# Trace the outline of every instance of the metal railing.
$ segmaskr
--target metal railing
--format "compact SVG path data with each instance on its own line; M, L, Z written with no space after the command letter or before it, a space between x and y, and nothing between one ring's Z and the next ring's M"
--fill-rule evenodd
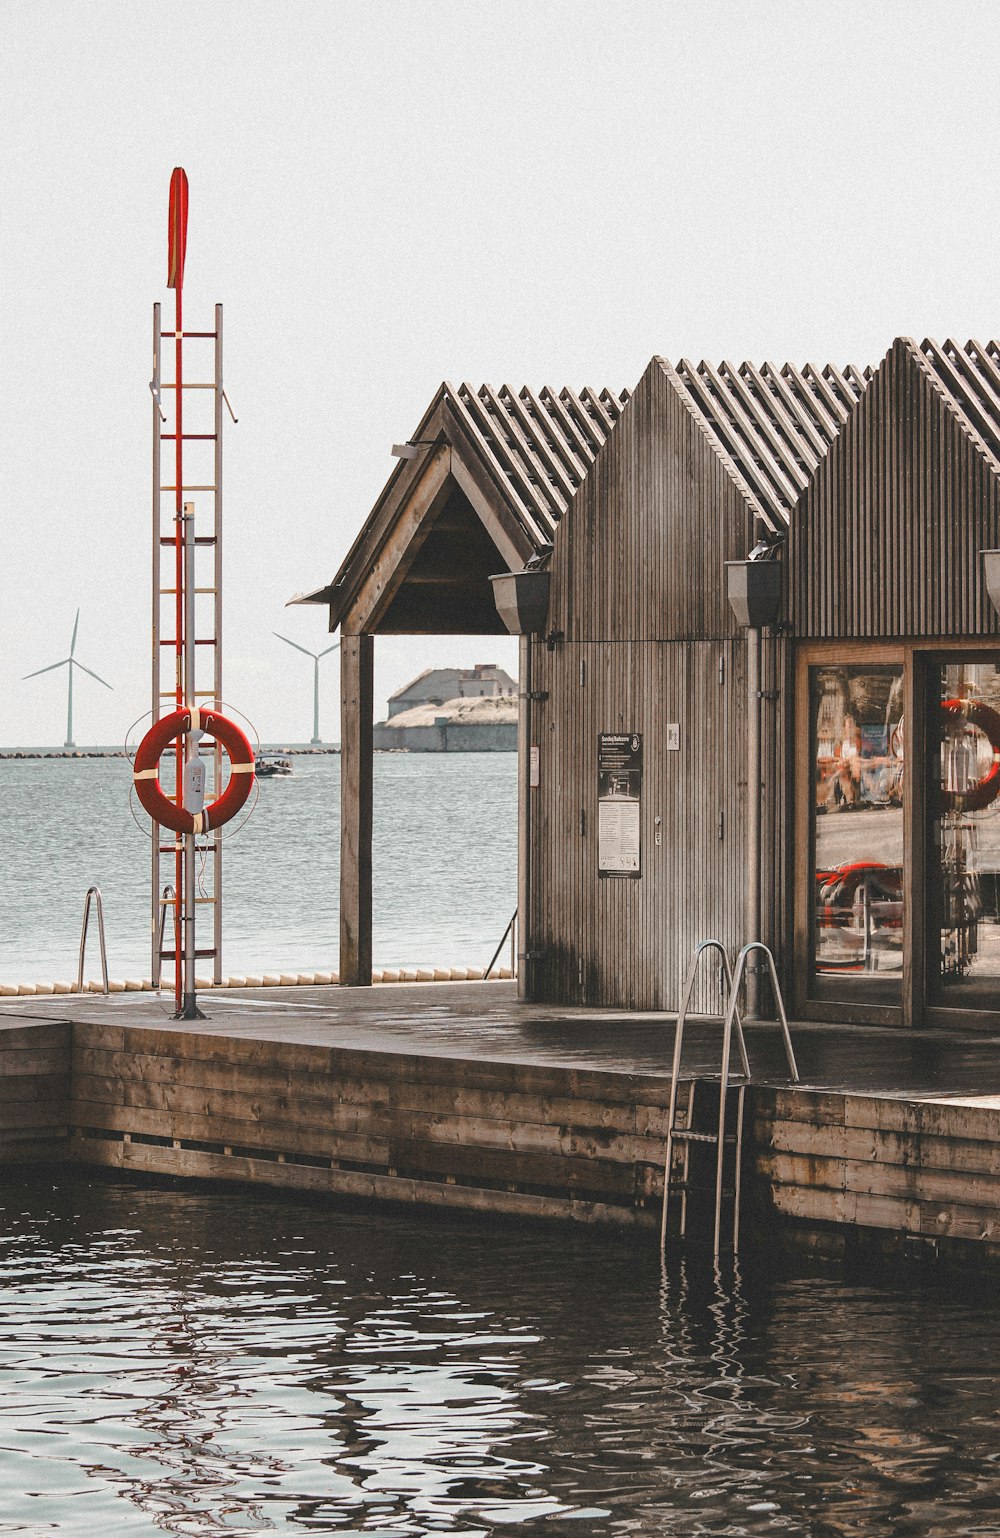
M748 973L748 960L754 952L762 953L766 960L791 1082L800 1082L777 971L771 950L762 941L752 941L741 948L734 967L721 940L709 939L698 944L687 973L676 1025L668 1114L660 1236L661 1255L665 1251L674 1146L678 1139L715 1145L717 1152L714 1199L713 1250L717 1262L720 1254L724 1170L727 1142L733 1143L733 1188L730 1193L733 1203L733 1249L737 1249L739 1233L744 1084L740 1089L735 1134L727 1140L727 1095L731 1074L730 1062L734 1029L739 1049L743 1081L750 1081L750 1067L739 1010L740 989ZM677 1127L677 1104L684 1030L701 959L709 951L718 952L727 989L727 1003L722 1025L718 1120L717 1132L697 1132L690 1123L684 1131ZM685 1212L682 1208L681 1237L685 1229Z
M163 889L159 902L159 912L157 942L153 956L152 983L154 989L159 992L161 985L162 965L166 920L168 908L172 905L176 906L176 892L172 884L166 884Z
M92 898L96 899L96 909L102 969L103 992L106 996L110 993L102 899L100 889L96 886L90 886L86 894L81 933L76 991L81 994L84 990L84 973L86 944Z

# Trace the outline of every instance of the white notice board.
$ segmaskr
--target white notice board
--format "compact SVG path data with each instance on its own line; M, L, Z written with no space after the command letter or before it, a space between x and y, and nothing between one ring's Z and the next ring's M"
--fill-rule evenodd
M598 873L601 878L639 878L641 874L641 826L642 736L636 733L599 734L598 747Z

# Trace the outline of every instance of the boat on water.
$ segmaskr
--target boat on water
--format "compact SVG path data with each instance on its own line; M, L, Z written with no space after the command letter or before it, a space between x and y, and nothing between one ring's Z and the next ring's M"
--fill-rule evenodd
M294 772L289 758L273 755L262 755L257 758L255 766L255 774L257 778L265 778L283 775L290 775Z

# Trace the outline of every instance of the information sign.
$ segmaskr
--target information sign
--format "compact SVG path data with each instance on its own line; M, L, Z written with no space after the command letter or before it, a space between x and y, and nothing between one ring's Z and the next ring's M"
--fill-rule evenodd
M639 878L641 874L641 816L642 736L636 733L599 734L598 749L598 873L601 878Z

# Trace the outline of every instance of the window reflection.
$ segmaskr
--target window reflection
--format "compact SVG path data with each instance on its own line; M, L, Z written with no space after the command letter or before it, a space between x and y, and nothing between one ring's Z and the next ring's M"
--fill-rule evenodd
M895 974L896 990L902 966L903 879L903 678L901 665L884 666L827 666L810 669L815 765L814 833L816 898L814 929L815 968L818 973L860 976L881 973Z
M989 663L971 663L959 660L936 669L936 725L938 794L931 809L935 823L930 878L933 919L940 935L938 994L941 1001L1000 1008L1000 913L998 909L998 874L1000 870L1000 669Z

